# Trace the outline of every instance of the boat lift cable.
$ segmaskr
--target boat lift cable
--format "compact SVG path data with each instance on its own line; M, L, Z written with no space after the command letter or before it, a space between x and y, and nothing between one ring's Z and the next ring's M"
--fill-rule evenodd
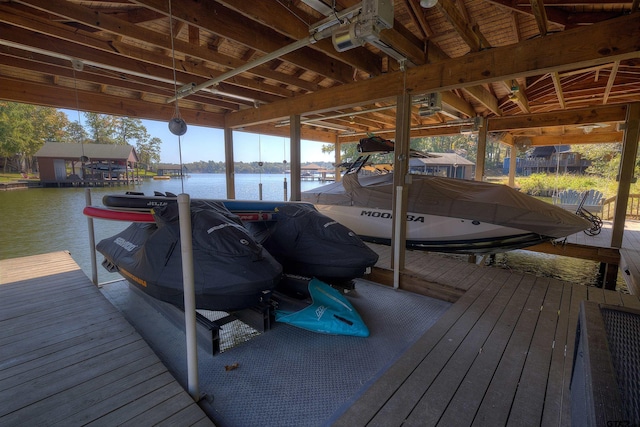
M262 175L262 171L263 163L261 159L261 134L258 134L259 140L258 139L259 163L258 161L259 169L259 200L263 200L263 194Z

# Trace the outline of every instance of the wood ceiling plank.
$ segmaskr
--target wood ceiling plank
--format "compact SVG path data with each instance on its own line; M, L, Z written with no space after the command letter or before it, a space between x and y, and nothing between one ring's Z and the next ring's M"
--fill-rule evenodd
M392 73L367 80L330 88L318 92L280 101L256 109L230 113L226 117L227 126L234 127L280 119L295 114L329 111L336 108L344 108L393 97L405 87L416 95L432 91L449 90L519 77L526 77L552 72L599 65L617 60L640 57L640 28L637 16L629 15L583 28L578 28L550 35L543 39L532 39L521 42L517 47L507 46L470 54L461 58L455 58L414 68L401 72Z

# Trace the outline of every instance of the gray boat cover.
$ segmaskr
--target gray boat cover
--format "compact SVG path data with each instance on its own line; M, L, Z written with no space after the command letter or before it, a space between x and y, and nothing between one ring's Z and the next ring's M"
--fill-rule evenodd
M573 213L520 192L506 185L424 175L411 175L412 183L408 185L408 212L474 220L528 231L555 238L564 237L592 227L590 222ZM356 206L383 209L392 209L393 191L393 173L361 177L356 174L346 174L341 181L302 192L302 201L320 205Z

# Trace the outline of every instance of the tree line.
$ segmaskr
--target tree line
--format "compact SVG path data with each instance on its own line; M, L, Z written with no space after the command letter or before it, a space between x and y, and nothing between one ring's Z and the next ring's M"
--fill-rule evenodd
M161 139L150 135L140 119L93 113L78 113L78 120L70 120L65 113L54 108L0 101L0 159L3 163L3 172L27 170L33 170L34 154L47 142L109 144L128 144L135 147L140 163L148 168L160 162ZM412 149L424 152L453 152L476 163L477 151L477 135L452 135L444 136L414 138L409 142ZM621 143L572 146L572 150L592 162L586 172L613 179L617 176L620 162ZM499 142L499 135L489 134L487 139L485 163L487 169L502 169L502 163L508 152L507 146ZM283 173L289 169L286 163L239 162L234 164L236 173ZM185 165L191 173L224 173L225 167L224 162L200 161ZM341 145L341 162L352 162L359 156L356 143ZM393 163L393 157L391 153L372 155L370 161L374 163ZM332 153L335 149L334 144L326 144L321 148L324 153ZM517 157L526 158L530 151L517 151ZM332 164L322 162L321 167L332 168Z

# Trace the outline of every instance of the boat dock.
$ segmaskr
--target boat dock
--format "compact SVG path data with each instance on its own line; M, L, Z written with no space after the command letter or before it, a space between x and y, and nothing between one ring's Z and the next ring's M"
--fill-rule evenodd
M74 424L84 423L145 425L180 420L179 425L206 425L219 420L221 425L422 425L571 425L571 376L582 301L640 311L640 300L634 295L484 266L425 252L408 251L403 291L364 280L358 281L353 303L372 333L368 338L326 336L279 324L259 336L215 356L199 350L202 393L208 397L197 405L179 385L186 383L182 332L157 313L131 328L130 312L140 315L143 298L122 282L96 289L66 252L0 261L0 318L2 352L0 358L0 425L49 423ZM371 245L382 255L373 275L384 275L390 252L387 246ZM632 255L638 248L626 245L639 241L633 229L625 235L625 251Z
M201 426L214 425L170 373L147 343L92 283L66 251L0 261L0 426L35 425L83 425L93 423L103 425L185 425Z

